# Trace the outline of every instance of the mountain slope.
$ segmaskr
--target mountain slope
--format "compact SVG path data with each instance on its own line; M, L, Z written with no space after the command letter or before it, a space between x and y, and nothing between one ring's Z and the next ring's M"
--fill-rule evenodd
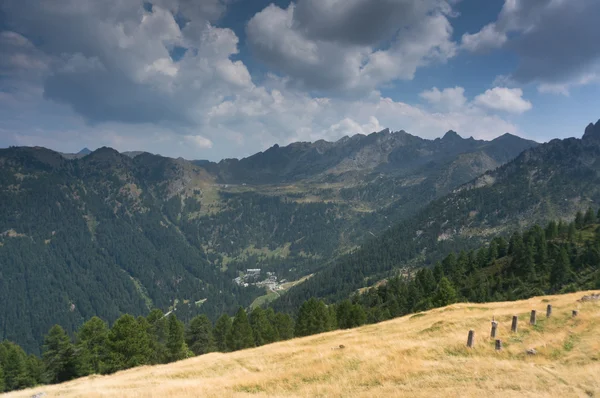
M425 140L403 133L385 131L367 136L357 136L336 142L300 143L268 151L243 160L201 164L144 153L121 154L107 147L72 159L43 148L12 148L0 150L0 265L0 300L7 305L0 307L0 339L12 339L32 352L38 352L43 334L56 322L71 332L85 319L97 314L110 322L124 312L139 316L155 306L166 312L175 307L183 320L200 311L214 319L223 312L232 312L240 305L246 306L265 293L265 287L243 287L233 281L248 269L261 268L263 280L272 271L279 280L295 281L327 266L333 258L362 243L365 237L383 231L391 222L409 216L431 200L487 170L495 168L534 143L509 135L490 142L463 139L453 132L438 140ZM261 184L242 183L248 174Z
M137 368L108 376L94 376L54 386L48 386L12 393L9 397L31 397L34 393L45 392L48 398L57 396L66 397L93 396L100 390L103 396L133 397L144 396L179 397L292 396L368 397L377 396L458 396L465 397L496 396L500 397L593 396L600 388L597 376L600 372L599 342L597 336L600 331L600 302L578 302L585 292L565 295L538 297L523 301L479 304L459 304L360 328L317 335L227 354L214 353L163 366ZM492 318L499 322L498 336L503 342L503 351L494 351L494 341L488 338ZM468 330L475 330L475 346L472 350L465 347ZM510 334L510 323L513 315L519 315L519 333ZM539 312L537 326L528 325L529 313L533 308ZM553 304L553 315L548 320L543 317L547 304ZM579 309L579 317L571 318L572 309ZM536 349L536 355L527 355L526 350Z
M373 239L351 254L338 259L335 264L316 275L307 282L292 289L279 300L279 305L294 308L309 297L316 296L338 300L346 297L354 291L407 267L429 265L451 251L475 247L493 236L515 230L537 222L543 223L551 219L572 218L577 210L586 210L589 206L598 207L600 201L600 122L587 128L583 139L555 140L524 152L514 160L496 170L488 172L444 197L434 201L417 214L398 224L378 238Z

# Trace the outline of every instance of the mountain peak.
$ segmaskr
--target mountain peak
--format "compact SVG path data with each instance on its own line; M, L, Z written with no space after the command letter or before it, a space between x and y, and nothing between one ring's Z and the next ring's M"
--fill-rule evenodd
M590 123L586 128L583 137L584 140L593 139L600 140L600 119L596 124Z
M88 148L86 147L82 149L76 154L80 155L84 155L83 156L90 154L92 151Z
M443 140L455 140L459 139L462 140L462 137L456 132L452 130L448 130L450 131L446 132L442 139Z

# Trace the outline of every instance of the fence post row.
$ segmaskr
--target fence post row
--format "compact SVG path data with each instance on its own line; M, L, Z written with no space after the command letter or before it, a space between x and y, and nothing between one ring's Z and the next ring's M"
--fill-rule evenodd
M532 310L531 313L530 320L530 324L532 325L536 325L536 310Z
M518 316L514 315L512 319L511 330L512 332L516 333L518 329Z
M546 317L549 318L552 314L552 305L550 304L548 304L546 313Z

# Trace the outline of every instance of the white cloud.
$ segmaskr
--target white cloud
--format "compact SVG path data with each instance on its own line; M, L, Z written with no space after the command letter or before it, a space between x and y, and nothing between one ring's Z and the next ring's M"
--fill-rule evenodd
M451 88L446 88L441 91L436 87L434 87L430 90L424 91L419 95L437 108L443 110L449 110L460 109L466 104L467 100L464 94L465 91L463 87L457 87Z
M198 135L187 135L183 137L186 143L192 144L193 145L198 149L208 149L212 148L213 144L212 141L202 136Z
M477 96L474 101L475 104L481 106L486 107L493 110L519 114L532 109L532 103L524 99L523 98L523 90L519 88L496 87L492 89L486 90L486 92Z
M101 3L91 0L45 2L37 9L35 0L5 0L1 6L20 33L0 33L0 46L10 50L11 57L0 57L1 71L22 77L22 84L0 95L0 142L11 144L36 143L65 151L78 151L80 146L95 148L106 145L121 150L143 150L175 157L219 159L224 156L246 156L277 143L324 139L335 141L345 135L366 134L388 127L395 130L403 129L426 138L438 137L450 129L480 138L489 138L519 129L492 112L498 108L467 102L463 87L434 88L421 94L428 106L416 106L381 95L377 88L396 79L411 79L420 66L445 61L455 55L456 45L452 41L451 8L444 0L349 0L343 3L350 9L339 14L340 0L302 0L286 9L271 5L254 16L247 28L253 51L276 67L283 77L267 74L258 86L241 60L235 60L239 39L233 31L213 24L223 11L225 2L217 0L194 2L186 0L156 0L151 13L144 11L139 0L109 0ZM375 13L381 24L365 19L365 10ZM187 49L181 57L170 57L173 50L179 47ZM45 37L37 48L27 37ZM509 105L511 113L528 101ZM39 65L26 70L14 66ZM316 95L304 88L317 88ZM313 12L318 18L308 18Z
M472 52L481 52L502 47L508 39L506 33L497 30L496 24L492 23L485 26L478 32L474 34L470 34L466 33L462 36L461 47Z
M537 88L540 93L547 94L556 94L566 96L570 96L570 90L575 87L588 85L589 84L595 84L600 83L600 74L591 73L583 75L576 79L571 80L564 83L543 83L539 84Z
M311 0L301 0L284 9L272 4L254 16L247 25L248 42L256 56L291 80L288 81L296 86L325 91L366 94L382 84L399 79L412 79L417 69L422 66L437 62L444 62L455 55L456 46L452 39L453 30L448 18L452 8L444 0L400 0L392 2L388 0L354 0L347 2L336 0L319 1ZM374 19L365 17L365 13L372 15ZM390 43L380 48L383 42Z
M518 65L511 78L521 84L537 83L540 92L549 93L567 94L570 87L577 86L587 76L600 74L600 49L595 38L600 36L600 25L597 20L600 13L600 2L593 0L505 0L503 7L496 21L485 26L479 32L463 35L461 48L475 52L488 50L502 47L516 54L519 60Z

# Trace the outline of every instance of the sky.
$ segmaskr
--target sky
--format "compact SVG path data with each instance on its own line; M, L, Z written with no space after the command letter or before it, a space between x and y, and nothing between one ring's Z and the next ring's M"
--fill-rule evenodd
M277 144L284 145L297 141L337 140L346 135L367 134L389 128L428 138L438 138L451 129L463 136L489 140L506 132L542 142L557 138L581 136L586 125L600 119L600 0L305 0L149 0L1 0L0 5L0 146L42 146L68 153L108 146L121 151L141 150L172 157L215 160L248 156Z

